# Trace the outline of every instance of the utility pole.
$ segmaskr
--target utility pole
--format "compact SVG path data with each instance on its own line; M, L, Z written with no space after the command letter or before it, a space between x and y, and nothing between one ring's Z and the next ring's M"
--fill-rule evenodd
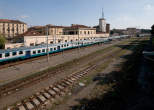
M79 51L79 28L78 31L78 56L80 52Z
M47 50L46 48L47 54L47 61L49 64L49 47L48 42L49 38L48 40L48 33L49 35L48 30L48 26L46 26L46 30L47 42Z

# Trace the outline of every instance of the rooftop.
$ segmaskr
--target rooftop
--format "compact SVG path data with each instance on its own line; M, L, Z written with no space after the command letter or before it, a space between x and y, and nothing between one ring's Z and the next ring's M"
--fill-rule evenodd
M4 19L0 19L0 23L14 23L23 24L27 24L23 22L18 20L14 20Z

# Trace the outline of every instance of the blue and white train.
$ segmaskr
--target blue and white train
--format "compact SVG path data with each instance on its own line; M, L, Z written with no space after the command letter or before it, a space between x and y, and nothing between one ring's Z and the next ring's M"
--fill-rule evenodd
M95 38L81 41L77 42L68 42L64 43L50 44L48 46L48 50L46 45L42 45L30 47L23 47L14 49L0 50L0 63L11 61L20 60L36 57L44 55L46 55L48 51L50 54L58 52L65 50L74 48L87 46L95 44L100 43L108 42L114 39L125 38L129 36L125 35L123 36L117 36L106 38Z

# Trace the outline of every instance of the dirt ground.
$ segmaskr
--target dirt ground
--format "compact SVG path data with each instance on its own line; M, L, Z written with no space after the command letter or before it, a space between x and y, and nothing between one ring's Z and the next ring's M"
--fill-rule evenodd
M134 83L136 84L132 85L132 90L121 90L121 88L120 87L118 91L120 92L124 91L124 93L120 93L123 95L118 95L120 96L124 96L121 98L119 100L117 95L116 97L116 93L114 93L114 86L116 86L116 82L119 83L115 77L115 81L112 77L111 79L106 79L112 81L110 82L105 82L104 84L105 79L103 79L103 85L97 84L101 82L99 81L94 81L84 87L80 87L80 90L76 90L72 92L71 96L67 96L70 98L65 99L58 104L54 107L49 109L50 110L103 110L113 110L118 108L118 110L146 110L144 109L152 110L152 104L151 99L148 98L147 95L143 94L142 89L139 93L138 88L136 82L137 79L128 79L133 81L130 83ZM100 72L99 73L101 76L107 75L112 73L113 74L117 72L119 72L121 73L120 65L123 64L127 63L126 56L128 57L133 56L133 53L132 49L128 49L123 55L115 59L114 60L108 67ZM132 77L134 78L136 74L135 74L131 76L124 76L126 77ZM119 73L116 76L120 78L122 76L118 76ZM129 84L127 85L128 84L124 85L122 85L127 87ZM137 70L138 66L137 65L135 69ZM98 74L98 73L90 73L93 74ZM129 68L129 66L128 66L124 68ZM75 88L79 89L78 86ZM128 87L128 89L131 89L131 86L130 88ZM125 106L120 106L123 104ZM124 84L127 82L123 82ZM115 104L114 100L115 102L117 100L117 101ZM145 104L143 107L143 103ZM100 99L98 98L103 97ZM102 105L104 104L105 102L105 105ZM130 67L131 69L131 64ZM135 90L134 88L135 85ZM104 96L104 101L103 99ZM118 103L120 102L121 104Z

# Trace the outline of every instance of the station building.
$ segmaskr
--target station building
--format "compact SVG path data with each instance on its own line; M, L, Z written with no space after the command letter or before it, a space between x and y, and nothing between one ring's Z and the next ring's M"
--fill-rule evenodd
M57 26L49 24L49 25L42 26L38 26L30 27L27 32L25 32L22 36L23 41L22 46L34 46L38 45L45 44L47 43L47 38L48 36L48 44L58 43L73 42L77 42L90 39L100 38L105 37L109 37L110 31L110 24L108 24L106 23L106 19L103 17L99 19L99 25L95 27L91 27L83 25L77 24L73 24L70 26ZM11 45L7 46L6 44L6 48L12 48ZM20 45L17 46L20 47Z
M97 37L109 37L109 33L101 32L103 33L98 33L96 32L96 28L94 28L82 25L74 24L73 24L69 27L68 25L67 27L61 26L49 26L48 29L48 42L49 44L56 43L73 42L78 41L82 41L88 39L86 40L91 39L95 39ZM40 33L36 31L32 31L30 32L25 35L24 36L24 45L27 46L33 46L47 43L47 36L45 33L44 35L42 34L46 32L42 32ZM46 27L44 27L44 30L45 30ZM39 29L42 30L43 30L43 29Z

